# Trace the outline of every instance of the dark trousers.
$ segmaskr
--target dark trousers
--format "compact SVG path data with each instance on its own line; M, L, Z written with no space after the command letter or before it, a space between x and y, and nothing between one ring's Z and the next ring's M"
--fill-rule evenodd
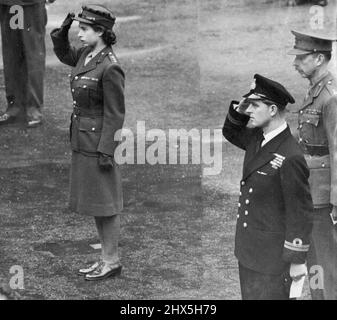
M307 258L309 275L309 280L311 295L313 300L337 300L337 225L333 226L330 216L331 208L314 209L314 220L310 247Z
M11 6L5 5L0 5L0 14L4 73L7 101L8 103L7 112L13 115L19 115L31 117L40 117L43 104L43 85L45 69L45 59L46 55L45 44L45 39L47 16L45 4L23 5L24 13L24 29L12 29L10 23L11 19L16 14L10 13Z
M291 280L288 272L285 271L284 273L279 275L275 275L263 274L250 269L245 267L239 263L239 274L242 300L289 300L289 296L290 290Z

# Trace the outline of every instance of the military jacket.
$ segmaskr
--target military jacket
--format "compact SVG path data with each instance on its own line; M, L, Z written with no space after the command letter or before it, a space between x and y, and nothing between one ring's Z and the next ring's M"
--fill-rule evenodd
M73 67L72 72L69 76L72 95L73 97L73 112L71 118L71 122L70 133L72 150L86 154L90 156L98 156L98 152L113 156L115 148L118 144L118 132L123 126L125 112L124 93L124 73L111 47L106 47L85 65L84 64L85 59L90 50L89 48L83 48L77 49L69 45L68 36L60 29L54 29L51 34L55 52L60 61Z
M298 119L298 131L299 141L305 153L310 153L308 149L322 149L327 148L326 152L330 156L321 159L317 159L318 156L306 157L311 173L311 187L314 199L317 206L331 204L337 206L337 82L335 77L329 71L309 90L300 109Z
M309 238L312 227L312 217L313 211L312 200L308 183L309 171L301 150L295 139L291 134L289 127L267 143L256 153L256 148L260 141L262 130L258 128L252 129L245 128L250 117L239 113L233 107L234 101L230 107L223 128L223 134L228 141L245 151L242 180L241 180L235 240L235 254L242 265L258 272L268 274L281 274L290 263L304 263L309 249Z

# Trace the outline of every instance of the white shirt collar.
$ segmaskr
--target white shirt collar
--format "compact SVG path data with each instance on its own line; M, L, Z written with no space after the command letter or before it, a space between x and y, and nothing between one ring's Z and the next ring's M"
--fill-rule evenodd
M263 146L268 142L285 130L287 127L287 123L285 122L277 128L266 134L262 134L264 135L264 139L261 144L261 148Z

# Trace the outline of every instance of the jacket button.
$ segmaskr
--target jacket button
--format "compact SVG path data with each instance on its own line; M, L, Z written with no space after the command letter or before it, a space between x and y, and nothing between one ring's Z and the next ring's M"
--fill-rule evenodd
M78 80L78 76L74 76L76 77L73 79Z
M301 123L299 126L299 129L302 129L303 125Z
M73 104L76 105L78 103L75 101L73 101Z
M242 192L240 191L239 195L242 196Z
M245 185L245 181L241 181L241 185L244 186Z
M321 167L322 165L323 169L325 167L325 163L322 163Z
M241 207L241 203L238 203L238 207L240 208Z
M247 205L251 202L247 199L245 202Z
M77 118L77 116L75 115L72 117Z
M238 220L240 216L239 215L238 213L237 216Z
M252 193L253 192L253 188L250 188L249 191L249 193Z
M301 138L300 137L298 141L301 142L304 140Z
M247 222L243 223L243 227L246 228L247 227L247 223L245 223Z
M247 216L248 215L248 211L246 209L245 211L245 215Z
M303 110L299 110L301 111L298 113L303 114Z
M87 86L85 85L83 85L83 88L87 88Z
M70 90L73 92L75 92L75 89Z
M95 131L95 128L93 126L92 131Z

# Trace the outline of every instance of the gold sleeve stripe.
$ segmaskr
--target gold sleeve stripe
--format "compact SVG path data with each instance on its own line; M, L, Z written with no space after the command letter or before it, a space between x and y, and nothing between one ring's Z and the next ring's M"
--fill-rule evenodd
M242 125L242 122L233 118L229 112L228 114L228 120L232 123L239 126Z
M309 245L304 245L296 244L286 241L285 240L284 247L290 250L301 252L307 252L309 249Z

